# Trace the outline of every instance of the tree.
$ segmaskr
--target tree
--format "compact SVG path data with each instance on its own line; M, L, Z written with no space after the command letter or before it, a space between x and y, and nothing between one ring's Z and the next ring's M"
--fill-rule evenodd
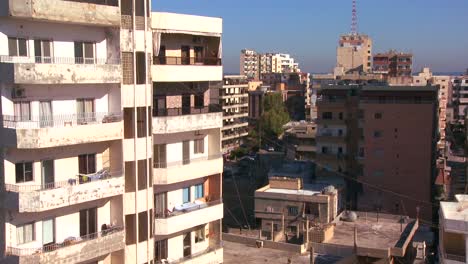
M258 130L260 135L267 138L276 139L284 132L283 127L290 120L289 115L283 103L281 94L277 93L270 93L266 94L263 100L263 108L264 110L260 118L258 126Z
M296 120L304 120L305 118L305 100L304 96L295 95L295 96L290 97L286 100L285 104L288 110L291 119Z

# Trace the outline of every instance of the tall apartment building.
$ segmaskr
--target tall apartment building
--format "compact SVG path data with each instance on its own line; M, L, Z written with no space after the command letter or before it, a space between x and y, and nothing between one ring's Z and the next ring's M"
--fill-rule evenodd
M259 55L256 51L252 50L245 49L241 51L240 60L240 75L244 75L251 80L260 80L260 68L261 68ZM263 58L265 62L266 64L265 58Z
M222 19L216 18L156 12L152 14L152 26L155 37L154 54L158 54L153 60L152 72L153 84L153 127L154 159L155 261L201 263L223 263L223 251L221 245L221 221L223 217L222 186L223 159L221 153L221 131L223 123L223 115L219 106L219 91L222 85L221 42L222 38Z
M394 50L389 51L384 53L378 53L374 55L373 60L373 72L383 74L384 78L388 80L396 79L401 78L399 79L406 78L411 80L412 73L413 55L409 53L398 52Z
M412 217L416 216L417 206L420 210L420 217L430 221L432 216L431 199L431 190L435 177L437 114L437 88L433 86L420 87L404 86L390 86L354 85L352 86L325 86L320 89L321 99L318 103L317 162L321 167L333 171L341 171L353 183L347 191L352 193L348 198L352 205L357 201L357 207L361 210L380 210L384 212L391 212L408 214ZM365 183L359 186L352 178ZM402 195L390 194L389 190Z
M467 116L468 100L468 72L466 75L455 77L452 81L452 91L451 96L452 100L451 101L453 109L453 122L463 124Z
M348 34L340 36L339 42L339 46L337 48L337 62L335 70L335 75L343 75L348 73L357 72L362 72L366 73L371 72L372 68L372 40L369 36L360 34Z
M220 104L223 110L222 146L223 152L226 153L233 149L240 146L243 140L248 134L248 96L249 98L248 89L248 81L246 76L237 76L232 75L228 76L224 76L223 85L219 95L220 99Z
M179 72L186 66L150 65L153 49L160 52L167 33L169 52L184 41L186 34L190 40L201 32L209 32L217 52L221 39L221 20L151 13L150 0L94 1L37 0L33 2L10 0L0 4L0 132L1 136L0 169L0 263L153 263L163 258L173 261L223 262L219 249L220 223L222 217L221 184L222 160L212 158L220 155L221 112L209 113L199 104L206 101L206 94L180 98L181 104L196 102L195 110L183 108L183 115L158 116L159 105L153 102L153 94L170 87L170 82L191 81L182 78L204 78L221 81L222 70L218 59L208 59L214 66L193 65L185 69L185 75ZM212 122L189 122L183 118L206 119ZM166 89L165 93L177 97L179 90ZM161 143L168 147L163 157ZM193 169L194 165L214 171ZM153 163L153 148L158 151ZM198 156L189 156L196 149ZM167 204L161 203L161 197L166 199ZM177 42L169 43L172 36ZM181 113L182 106L174 112Z
M270 54L271 58L271 70L267 67L266 66L267 70L264 72L260 72L263 73L271 72L280 73L296 73L300 72L299 64L294 60L290 54L278 53L274 54Z

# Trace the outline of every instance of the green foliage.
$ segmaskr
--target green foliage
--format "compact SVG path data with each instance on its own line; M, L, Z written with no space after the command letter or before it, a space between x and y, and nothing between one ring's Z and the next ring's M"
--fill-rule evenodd
M248 150L245 148L238 148L236 149L232 151L231 151L230 155L230 159L240 158L248 154Z
M258 129L263 137L265 136L271 138L277 138L284 132L283 127L290 119L289 115L283 103L281 94L277 93L270 93L265 96L263 101L264 111L261 117L260 117Z

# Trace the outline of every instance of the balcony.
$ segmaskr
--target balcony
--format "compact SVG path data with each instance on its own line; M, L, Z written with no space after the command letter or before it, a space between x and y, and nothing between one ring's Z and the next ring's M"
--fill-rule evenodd
M466 256L460 254L460 255L453 254L449 254L445 253L443 259L444 260L440 263L455 264L459 264L466 263Z
M7 9L0 11L0 16L9 16L17 18L32 19L32 20L56 22L59 23L78 24L95 26L116 27L120 27L120 11L117 0L33 0L4 0L8 2L4 5Z
M320 133L322 134L317 135L316 138L317 141L331 143L341 143L345 141L346 139L346 135L342 134L324 133Z
M164 185L187 181L191 180L205 177L216 174L219 174L223 172L223 161L222 156L220 154L201 158L193 159L184 162L182 161L173 162L165 163L167 162L154 163L154 185Z
M210 202L202 203L192 203L184 204L175 209L170 213L161 215L157 214L155 216L155 235L163 236L172 234L215 221L223 218L223 206L222 199Z
M184 82L207 81L221 81L223 76L222 69L221 59L217 58L208 58L204 57L200 58L188 57L160 57L153 57L152 76L153 81L158 82Z
M208 105L210 106L198 107L185 107L179 108L153 109L153 134L166 134L175 133L198 130L203 130L222 127L222 113L219 105Z
M0 73L2 73L2 82L14 84L87 84L110 83L121 83L121 71L120 60L116 59L115 60L95 58L66 57L32 57L10 56L0 56Z
M116 251L123 250L125 246L125 232L123 227L114 227L97 233L84 236L77 238L70 238L62 242L38 248L33 248L27 249L21 248L7 247L6 253L7 263L81 263L89 261L101 256L104 256Z
M124 185L123 172L119 171L115 172L110 172L103 170L94 174L77 176L66 181L52 183L41 185L20 185L4 184L4 206L10 209L17 211L21 213L26 212L40 212L95 200L107 198L123 194L124 192Z
M177 264L181 263L188 264L209 263L223 263L223 249L221 245L213 245L215 246L211 246L205 250L177 260L167 262L173 264Z
M58 115L41 117L37 116L13 116L5 115L1 116L3 123L3 127L0 131L2 136L5 140L2 141L4 147L12 147L20 149L32 149L74 145L79 144L117 140L123 138L123 125L121 113L86 113L82 114Z

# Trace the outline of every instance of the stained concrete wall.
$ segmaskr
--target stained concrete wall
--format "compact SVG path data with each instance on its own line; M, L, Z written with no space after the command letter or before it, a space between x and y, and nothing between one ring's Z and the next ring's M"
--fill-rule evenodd
M52 0L36 0L32 1L24 0L4 0L9 2L9 7L8 11L10 16L21 18L27 18L37 20L45 20L62 23L83 24L99 26L109 26L116 27L120 26L120 11L119 7L115 6L100 5L70 1Z
M155 117L153 117L153 134L163 134L176 133L188 131L202 130L214 128L222 128L222 112L219 113L215 113L197 114L181 116Z

